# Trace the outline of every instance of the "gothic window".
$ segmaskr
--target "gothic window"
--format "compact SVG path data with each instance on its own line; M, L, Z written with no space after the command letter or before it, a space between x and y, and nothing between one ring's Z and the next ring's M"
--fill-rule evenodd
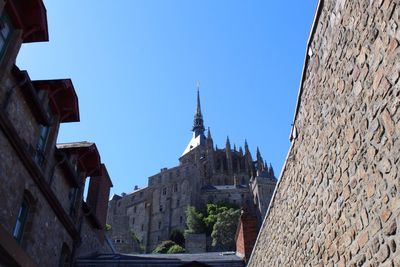
M137 210L137 206L134 206L134 212L135 214Z
M12 32L12 26L10 21L7 15L3 12L3 13L0 19L0 57L3 57L5 50L5 49L7 46L7 42L8 42Z
M158 224L158 229L161 229L161 221L159 221Z
M22 240L24 229L26 225L28 213L29 211L29 204L26 198L24 197L18 212L17 218L13 231L13 236L16 241L20 244Z
M140 198L144 197L143 196L143 192L140 192Z
M176 176L179 177L180 176L180 172L179 168L176 172Z
M180 221L181 225L183 222L183 218L184 217L180 216Z
M180 205L180 199L177 199L176 207L179 207Z
M132 203L135 199L135 196L132 196L131 199Z
M167 193L167 189L168 188L164 187L162 193L164 195L168 194Z
M136 224L135 223L135 218L132 218L132 225Z
M163 206L161 204L159 207L159 211L162 212L163 210Z
M176 184L174 184L173 191L176 192L178 191L178 185Z
M158 176L158 183L161 183L162 177L160 176L162 175Z
M141 231L144 231L144 224L141 224Z

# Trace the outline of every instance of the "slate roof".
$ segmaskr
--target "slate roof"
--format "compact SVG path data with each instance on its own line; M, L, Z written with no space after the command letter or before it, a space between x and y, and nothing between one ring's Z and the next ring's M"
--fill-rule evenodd
M200 263L199 266L222 267L244 267L245 265L242 259L233 252L211 252L207 253L187 254L100 254L85 258L77 259L75 266L79 267L84 266L90 266L94 267L101 266L156 266L175 267L182 266L189 263Z

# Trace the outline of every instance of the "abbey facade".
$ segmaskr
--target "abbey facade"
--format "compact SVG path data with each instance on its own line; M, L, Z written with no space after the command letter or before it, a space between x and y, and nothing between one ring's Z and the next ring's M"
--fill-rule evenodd
M110 236L118 252L129 253L142 251L151 252L161 241L169 239L169 235L173 229L186 230L186 219L185 212L188 206L201 207L208 203L228 202L236 204L240 207L251 207L257 215L260 226L267 209L277 181L271 165L267 166L257 148L257 156L254 160L245 141L244 152L241 148L231 147L228 137L224 149L215 148L209 128L206 136L200 104L199 91L197 97L197 106L194 118L193 131L193 136L179 160L179 165L170 169L164 168L158 173L148 178L148 186L141 189L136 188L134 192L121 196L115 195L109 203L107 222L111 225Z

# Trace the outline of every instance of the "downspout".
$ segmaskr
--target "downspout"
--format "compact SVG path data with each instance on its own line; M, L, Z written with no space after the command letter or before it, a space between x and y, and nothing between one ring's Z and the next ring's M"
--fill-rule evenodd
M276 193L277 192L284 173L286 169L286 165L290 154L292 150L296 139L298 135L297 133L298 131L295 126L295 122L300 108L301 99L303 91L303 87L305 79L307 66L308 66L309 59L308 52L315 33L317 27L317 23L320 18L324 4L324 0L319 0L318 3L311 28L306 48L305 56L300 85L299 88L297 100L290 134L289 139L291 141L291 145L288 151L283 167L279 176L279 179L268 207L267 212L264 218L254 246L249 260L247 266L250 266L256 248L259 242L261 234L263 228L267 218L270 212L271 207L273 207L273 203L275 199Z

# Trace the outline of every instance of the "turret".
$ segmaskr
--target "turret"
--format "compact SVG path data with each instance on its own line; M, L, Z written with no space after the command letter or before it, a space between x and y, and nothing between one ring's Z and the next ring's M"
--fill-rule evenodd
M273 168L271 163L270 162L269 170L268 171L269 175L271 178L275 178L275 176Z
M231 174L233 173L232 154L230 144L229 137L227 137L226 143L226 147L225 152L226 150L226 155L227 163L228 173Z
M207 135L207 140L206 138L207 147L213 149L213 140L211 134L210 128L208 126Z
M262 158L259 148L258 146L257 148L257 153L256 151L257 161L257 173L260 174L261 174L262 170L263 172L265 168L263 159Z

